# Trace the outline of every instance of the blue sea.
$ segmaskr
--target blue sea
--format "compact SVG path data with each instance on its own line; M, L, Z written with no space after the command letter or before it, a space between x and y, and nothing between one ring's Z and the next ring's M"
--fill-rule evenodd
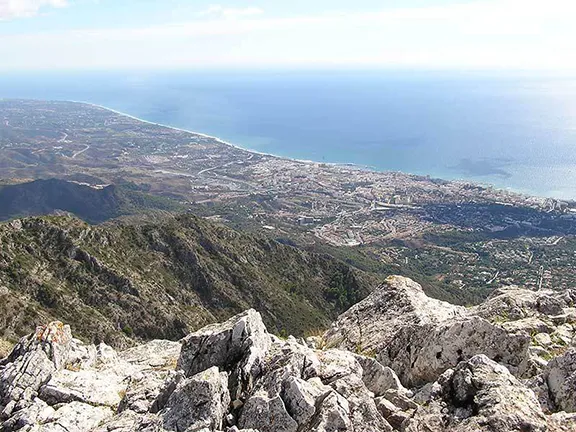
M541 196L576 199L576 77L545 77L532 74L401 71L374 71L192 71L158 72L128 71L106 72L49 72L0 74L0 98L26 98L85 101L102 105L151 121L213 135L248 149L301 159L363 165L379 170L392 170L450 179L463 179Z

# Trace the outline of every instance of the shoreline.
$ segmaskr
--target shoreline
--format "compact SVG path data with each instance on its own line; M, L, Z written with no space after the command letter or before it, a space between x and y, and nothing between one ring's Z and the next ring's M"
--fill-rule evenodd
M69 102L82 104L105 110L137 121L151 125L178 131L211 139L221 144L229 146L242 151L259 155L264 156L307 164L322 165L327 165L341 167L347 167L365 171L373 171L382 172L371 166L343 162L341 163L335 162L320 162L312 160L302 159L268 153L243 147L237 144L232 143L215 136L191 130L143 119L127 113L123 112L101 105L85 101L67 100ZM401 173L408 175L414 175L416 174Z
M76 103L90 106L112 112L118 115L151 125L161 127L212 139L221 144L229 146L242 151L259 155L306 164L323 165L351 168L363 171L386 173L397 173L409 176L422 177L430 177L431 180L436 180L447 181L466 184L477 185L487 188L495 188L503 191L516 193L522 195L531 196L526 193L504 187L500 187L490 183L486 183L469 180L463 178L457 179L449 179L441 177L436 177L426 174L418 174L392 170L383 170L365 165L346 162L322 162L306 159L300 159L292 157L273 154L247 148L241 146L222 139L216 136L200 132L169 125L148 120L108 107L91 102L72 100L65 100L68 102Z
M546 195L538 194L532 191L526 191L504 186L499 186L493 183L486 183L462 178L452 179L424 174L409 173L401 171L376 169L376 168L352 163L320 162L312 160L302 159L268 153L250 149L241 146L227 141L215 136L204 133L152 121L141 118L106 106L90 102L69 99L60 101L80 104L89 106L111 112L131 119L136 121L155 126L182 132L214 140L216 142L236 149L245 152L262 156L300 163L306 165L326 165L334 167L355 169L360 171L386 173L395 173L415 177L427 177L431 180L445 181L482 187L486 189L492 188L505 193L512 193L526 198L545 199L550 199L564 201L572 201L571 199L563 200Z

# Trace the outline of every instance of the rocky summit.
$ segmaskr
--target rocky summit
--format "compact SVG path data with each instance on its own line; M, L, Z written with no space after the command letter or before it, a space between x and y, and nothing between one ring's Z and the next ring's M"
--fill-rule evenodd
M556 292L524 290L516 287L500 289L481 305L469 308L455 306L427 297L418 283L396 275L342 315L323 336L281 339L269 333L259 313L250 309L219 324L213 324L187 336L179 342L157 340L119 352L104 343L90 345L73 338L70 327L55 321L22 338L0 365L0 431L64 432L195 431L259 432L400 431L412 432L469 431L576 431L576 347L574 343L576 291Z

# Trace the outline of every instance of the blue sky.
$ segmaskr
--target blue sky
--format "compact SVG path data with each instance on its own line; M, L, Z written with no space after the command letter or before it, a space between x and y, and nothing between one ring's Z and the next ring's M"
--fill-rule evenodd
M396 67L454 69L511 69L565 71L576 71L576 2L572 0L426 0L255 0L251 1L161 0L0 0L0 70L50 69L211 68Z

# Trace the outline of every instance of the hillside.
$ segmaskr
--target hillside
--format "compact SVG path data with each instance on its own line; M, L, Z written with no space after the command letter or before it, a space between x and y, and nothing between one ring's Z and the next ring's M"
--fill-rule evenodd
M57 179L47 179L23 183L0 186L0 220L7 220L18 217L43 215L58 212L66 212L71 213L90 223L99 223L120 216L134 214L150 210L181 210L182 206L175 201L143 193L131 185L111 185L101 188L95 188L85 185Z
M193 216L183 215L155 224L109 224L91 226L75 218L50 216L17 220L0 225L0 335L13 341L36 324L56 319L70 323L76 335L88 341L105 341L115 346L128 346L135 340L149 340L155 338L177 339L206 324L229 317L249 307L258 307L270 329L279 334L287 332L299 335L325 326L342 311L366 295L375 280L331 257L303 251L257 236L247 235Z

